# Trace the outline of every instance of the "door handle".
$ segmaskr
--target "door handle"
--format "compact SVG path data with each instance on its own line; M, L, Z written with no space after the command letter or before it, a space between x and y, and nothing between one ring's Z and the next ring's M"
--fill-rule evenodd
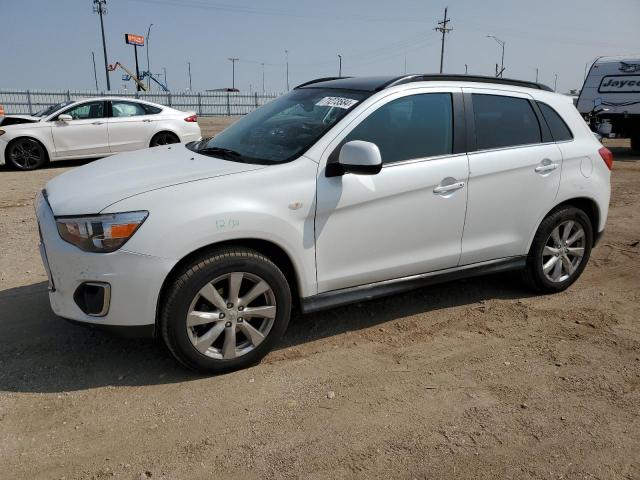
M144 119L141 121L146 122L152 122L152 120L150 119Z
M97 121L96 122L92 122L92 125L101 125L105 122Z
M465 186L465 182L454 182L456 183L446 185L442 185L438 186L433 189L434 194L442 194L451 192L462 188Z
M555 163L548 159L545 159L533 170L537 173L541 173L542 174L553 171L553 170L557 169L559 165Z

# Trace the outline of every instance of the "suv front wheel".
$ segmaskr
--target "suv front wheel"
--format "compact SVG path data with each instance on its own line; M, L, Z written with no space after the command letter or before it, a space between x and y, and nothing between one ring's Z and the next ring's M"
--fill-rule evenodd
M244 368L256 363L270 351L286 330L291 313L291 293L286 279L278 267L266 257L254 250L242 248L225 248L212 252L189 263L176 274L166 292L160 314L160 327L162 336L168 348L179 361L191 369L211 373L221 373Z
M567 206L559 209L547 216L542 222L534 238L527 260L527 265L524 273L527 283L539 291L551 293L564 290L577 280L585 268L589 258L593 242L593 231L590 220L582 210Z

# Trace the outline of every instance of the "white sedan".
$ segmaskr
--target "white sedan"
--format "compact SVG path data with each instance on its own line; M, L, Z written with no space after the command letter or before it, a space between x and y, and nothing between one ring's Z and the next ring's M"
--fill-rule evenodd
M174 143L194 141L202 137L195 113L179 111L169 107L134 99L111 97L107 98L93 98L64 102L45 109L32 116L20 115L11 115L0 118L0 165L6 164L21 170L34 170L54 160L97 158L121 152Z

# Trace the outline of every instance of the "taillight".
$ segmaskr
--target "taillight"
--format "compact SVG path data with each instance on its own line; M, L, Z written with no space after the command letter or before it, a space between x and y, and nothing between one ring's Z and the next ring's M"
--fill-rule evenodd
M603 147L598 150L598 152L603 160L607 166L610 171L612 168L613 163L614 159L612 152L607 148Z
M197 122L197 115L194 114L194 115L187 117L184 120L187 122Z

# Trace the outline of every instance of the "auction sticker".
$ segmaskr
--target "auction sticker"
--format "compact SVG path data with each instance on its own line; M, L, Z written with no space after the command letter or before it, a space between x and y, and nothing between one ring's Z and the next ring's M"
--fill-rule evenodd
M348 109L359 102L357 100L349 98L339 97L325 97L315 104L317 106L322 106L335 107L344 109Z

